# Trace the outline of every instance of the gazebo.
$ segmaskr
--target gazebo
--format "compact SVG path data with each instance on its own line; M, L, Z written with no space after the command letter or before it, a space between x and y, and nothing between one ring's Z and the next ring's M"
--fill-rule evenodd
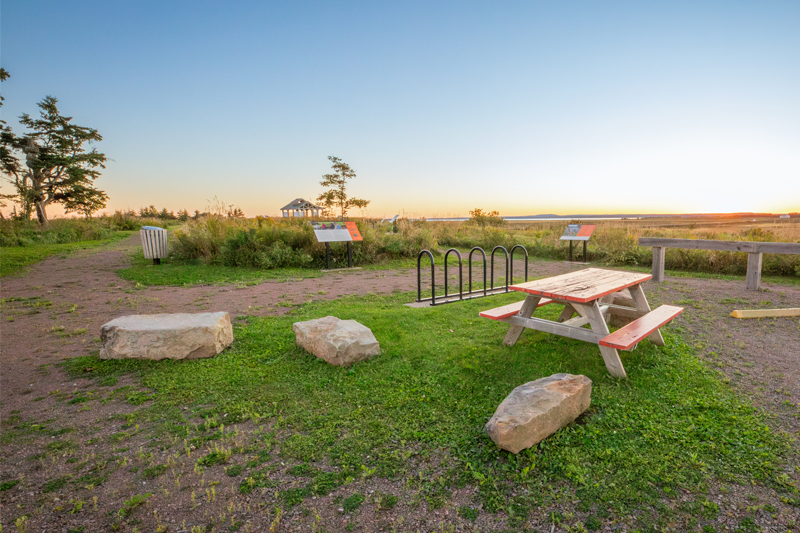
M319 217L322 211L322 208L302 198L297 198L282 208L281 207L282 217Z

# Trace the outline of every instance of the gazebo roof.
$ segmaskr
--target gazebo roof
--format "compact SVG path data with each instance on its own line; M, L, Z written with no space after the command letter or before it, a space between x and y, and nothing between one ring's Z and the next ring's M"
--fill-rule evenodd
M281 211L287 210L304 209L322 209L322 208L302 198L297 198L285 206L281 208Z

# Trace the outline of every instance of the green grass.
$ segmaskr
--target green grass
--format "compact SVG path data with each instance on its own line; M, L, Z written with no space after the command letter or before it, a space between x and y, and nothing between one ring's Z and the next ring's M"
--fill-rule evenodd
M286 268L263 270L247 267L230 267L205 264L199 261L180 261L165 259L157 266L150 260L143 258L140 252L132 257L132 266L117 272L122 278L133 281L146 286L185 286L230 283L249 285L254 285L266 280L274 280L285 281L297 279L320 277L322 273L318 270L298 268Z
M28 266L53 255L102 246L129 237L133 232L127 231L116 231L111 239L88 241L60 244L37 244L21 247L0 247L0 277L6 276L18 273Z
M411 295L363 296L306 304L284 317L253 318L235 328L233 346L216 358L184 362L121 361L79 357L64 362L67 369L82 375L89 366L97 378L137 371L144 386L154 391L149 409L156 421L186 404L202 411L207 420L227 414L226 424L249 418L258 424L271 424L280 436L280 453L284 458L303 463L325 461L339 469L335 472L313 471L308 493L323 494L352 479L374 475L392 479L401 478L434 508L443 504L457 487L477 485L485 511L503 510L520 517L528 507L546 505L568 493L584 505L601 505L622 517L643 506L682 494L682 489L702 493L710 482L760 482L790 492L789 481L778 467L789 446L785 438L772 433L753 407L721 381L668 326L666 348L644 342L633 352L621 354L630 379L622 381L610 378L595 345L527 330L513 349L501 344L508 326L477 317L480 310L519 300L514 294L426 309L404 308ZM482 430L498 405L515 386L559 372L588 375L593 381L592 406L574 423L517 456L498 449ZM373 329L383 352L370 361L347 368L333 367L296 347L291 323L329 315L356 320ZM264 473L254 472L243 481L240 490L245 493L269 483ZM561 309L551 306L542 308L546 317L555 318ZM308 492L297 491L285 495L287 505Z

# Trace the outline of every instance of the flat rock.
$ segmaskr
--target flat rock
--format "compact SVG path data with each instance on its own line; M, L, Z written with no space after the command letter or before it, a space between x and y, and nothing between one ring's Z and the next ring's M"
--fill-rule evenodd
M337 317L330 316L308 321L293 323L293 330L296 335L296 343L309 352L333 365L340 366L346 366L360 361L367 360L380 353L380 346L370 329L354 320L341 320Z
M515 454L534 445L563 427L571 423L590 406L592 382L587 376L560 373L523 384L515 388L499 406L493 416L486 425L485 429L491 438L499 447Z
M233 337L229 314L225 312L191 314L186 313L174 314L136 315L120 317L101 326L101 337L102 345L99 357L103 359L146 359L150 360L173 359L195 359L215 356L232 343Z

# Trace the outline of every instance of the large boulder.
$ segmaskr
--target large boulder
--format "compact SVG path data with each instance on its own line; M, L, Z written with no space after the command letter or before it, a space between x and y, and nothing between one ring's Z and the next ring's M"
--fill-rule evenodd
M534 445L563 427L571 423L590 406L592 381L586 376L561 373L524 384L514 389L499 406L494 415L486 425L485 429L493 441L500 447L515 454Z
M233 337L229 314L225 311L216 313L135 315L120 317L101 326L101 337L102 345L99 357L103 359L147 359L151 360L208 358L216 355L232 343Z
M344 320L331 316L292 324L297 344L309 352L333 365L344 366L368 359L380 353L380 346L370 329L354 320Z

